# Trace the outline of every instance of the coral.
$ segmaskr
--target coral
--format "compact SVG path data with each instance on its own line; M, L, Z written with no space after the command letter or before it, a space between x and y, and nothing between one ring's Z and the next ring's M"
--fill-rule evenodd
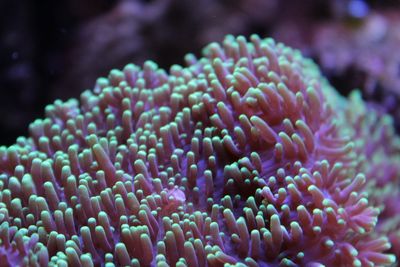
M355 88L359 88L362 92L363 98L380 105L384 110L395 118L394 122L398 133L400 132L400 111L399 107L400 95L400 85L399 66L400 56L394 52L400 44L400 33L399 29L400 21L399 10L393 9L376 10L355 21L344 20L340 21L330 21L323 23L307 23L311 27L306 27L296 22L286 23L276 30L274 36L288 44L300 48L318 61L323 72L338 90L347 95Z
M14 146L0 148L0 216L1 264L33 266L37 265L78 266L106 265L111 266L221 266L225 264L239 266L277 265L284 266L380 266L393 264L396 256L385 253L391 247L384 230L380 236L375 234L380 208L368 203L367 187L370 173L360 159L361 149L352 139L359 136L348 129L351 122L342 121L348 102L337 95L321 75L316 65L297 51L268 39L252 36L249 43L242 37L228 36L222 44L213 43L206 47L200 60L193 55L186 56L187 67L173 66L168 73L147 61L142 68L129 64L121 71L113 70L107 78L98 79L95 88L82 94L80 101L56 102L46 108L46 118L30 124L30 138L19 138Z
M393 119L382 111L382 108L370 104L366 104L361 100L361 96L359 92L353 92L350 97L350 102L344 110L342 121L348 124L346 128L349 134L355 142L355 150L359 157L359 163L357 169L365 174L369 179L367 187L369 194L369 199L372 204L383 209L378 218L377 233L388 235L392 245L391 252L395 253L398 258L400 257L400 210L398 204L400 200L400 139L395 133L393 126Z

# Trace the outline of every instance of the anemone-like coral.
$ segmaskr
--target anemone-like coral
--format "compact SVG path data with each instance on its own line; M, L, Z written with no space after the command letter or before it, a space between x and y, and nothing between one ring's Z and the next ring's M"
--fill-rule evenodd
M394 122L397 133L400 133L400 89L400 82L399 67L400 55L394 52L400 44L400 20L399 11L391 9L385 10L375 10L356 21L339 20L321 23L313 23L309 22L310 28L298 23L284 23L276 32L274 36L287 43L300 48L318 61L323 72L338 90L347 95L355 88L359 88L365 100L372 102L382 107L384 111L390 114L395 118ZM347 1L351 2L363 2L361 1Z
M393 119L382 111L383 109L374 105L366 104L361 100L360 92L353 92L350 97L350 102L344 110L342 121L347 124L346 130L348 135L355 141L355 150L358 155L359 161L357 169L362 172L368 177L367 190L369 193L369 199L372 204L379 207L382 211L378 218L378 224L376 230L376 234L383 234L388 236L392 246L391 251L400 257L400 209L398 205L400 198L400 139L395 133Z
M391 246L384 232L379 235L374 234L380 209L368 203L366 184L369 173L361 168L360 153L352 139L358 136L347 130L350 124L339 122L348 103L336 95L312 61L301 56L300 52L268 39L252 36L248 43L245 38L228 36L221 45L214 43L205 48L203 57L199 59L192 55L186 57L187 67L173 66L168 73L147 61L141 69L133 65L126 66L123 71L113 70L107 79L99 78L93 91L83 92L80 101L56 102L46 108L46 118L30 125L30 138L18 138L15 146L0 148L0 206L1 239L0 256L2 265L49 266L221 266L225 264L239 266L382 266L394 263L395 255L385 253Z

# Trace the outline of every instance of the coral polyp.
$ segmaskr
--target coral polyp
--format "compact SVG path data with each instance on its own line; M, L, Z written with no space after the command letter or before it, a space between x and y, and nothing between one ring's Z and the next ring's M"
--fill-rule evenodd
M29 138L18 137L15 146L0 148L0 212L0 266L225 266L380 266L395 263L395 256L387 253L391 246L385 233L375 234L380 207L369 204L366 188L369 173L361 161L362 150L355 142L358 135L348 130L352 125L342 120L347 104L323 78L315 64L299 52L271 39L262 39L254 35L248 41L243 37L227 36L222 45L215 43L205 47L202 59L189 54L186 58L187 67L172 66L168 74L152 62L146 62L142 68L128 64L122 71L112 70L108 78L99 78L94 89L83 93L80 100L58 101L46 108L46 117L31 124Z

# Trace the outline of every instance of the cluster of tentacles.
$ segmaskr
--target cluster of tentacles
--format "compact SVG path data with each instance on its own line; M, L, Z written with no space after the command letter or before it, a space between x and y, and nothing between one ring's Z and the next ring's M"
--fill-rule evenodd
M13 146L0 148L0 265L43 266L222 266L226 264L240 266L380 266L395 263L395 255L387 254L390 244L384 231L379 235L374 233L381 207L368 204L367 187L368 173L362 167L361 151L357 145L355 130L346 130L351 123L342 122L346 100L340 98L324 79L312 61L303 57L299 52L272 40L252 36L249 42L242 37L228 36L222 45L214 43L205 48L201 59L191 55L186 56L187 67L173 66L168 73L147 61L142 68L128 64L122 71L112 70L108 78L99 78L93 91L83 92L80 100L58 101L46 108L46 118L30 124L30 138L19 137Z

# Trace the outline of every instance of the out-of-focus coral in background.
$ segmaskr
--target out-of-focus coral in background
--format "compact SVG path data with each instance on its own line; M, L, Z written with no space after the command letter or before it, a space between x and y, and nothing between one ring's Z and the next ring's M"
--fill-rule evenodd
M27 125L37 117L43 116L44 106L57 98L66 99L77 95L85 89L92 88L96 77L103 76L112 68L121 68L129 62L140 64L147 59L155 60L164 68L181 61L183 55L190 51L199 54L202 47L212 41L221 41L226 34L241 34L248 36L254 32L262 36L270 36L289 45L300 48L305 54L315 59L321 66L324 73L338 90L345 94L355 87L361 88L364 97L380 104L389 112L400 118L397 103L399 99L399 57L395 52L400 43L398 1L369 1L351 0L329 1L317 0L295 1L260 0L220 1L159 0L125 1L106 0L92 1L52 1L46 0L35 3L26 0L16 1L0 1L0 37L0 91L0 123L2 144L13 144L17 136L27 134Z

